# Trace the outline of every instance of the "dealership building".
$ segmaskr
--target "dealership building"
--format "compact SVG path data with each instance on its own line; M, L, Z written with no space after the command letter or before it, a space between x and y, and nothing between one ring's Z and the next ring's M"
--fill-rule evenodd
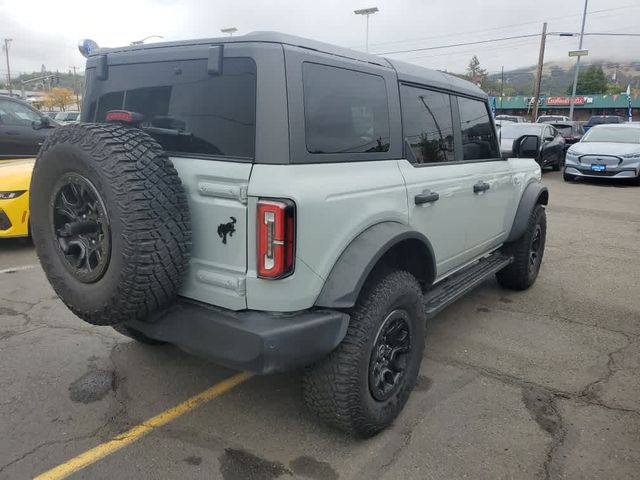
M628 115L628 98L625 93L610 95L590 95L576 96L574 106L574 120L585 121L593 115L618 115L626 119ZM495 105L497 115L502 114L517 115L526 117L530 115L533 107L533 96L513 96L511 97L490 97L491 106ZM541 96L538 103L538 115L568 115L570 107L570 96ZM631 95L633 121L640 121L640 95Z

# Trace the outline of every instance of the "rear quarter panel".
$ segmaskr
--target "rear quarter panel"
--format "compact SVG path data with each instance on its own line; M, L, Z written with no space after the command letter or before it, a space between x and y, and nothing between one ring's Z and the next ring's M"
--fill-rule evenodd
M312 307L326 279L341 253L358 234L374 224L385 221L391 221L408 224L408 214L405 185L395 160L380 161L277 166L273 165L254 165L249 186L249 219L255 219L257 199L262 196L288 198L296 202L296 262L294 274L287 278L273 281L256 278L256 221L250 221L248 225L249 244L248 251L247 295L248 308L279 311L293 311Z

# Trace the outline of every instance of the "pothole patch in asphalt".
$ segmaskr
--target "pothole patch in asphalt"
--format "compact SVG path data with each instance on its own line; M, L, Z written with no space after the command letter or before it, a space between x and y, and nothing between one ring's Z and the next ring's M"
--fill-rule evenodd
M69 386L70 397L72 401L82 403L91 403L102 399L111 391L115 388L115 375L113 371L109 370L102 370L92 370L76 380Z

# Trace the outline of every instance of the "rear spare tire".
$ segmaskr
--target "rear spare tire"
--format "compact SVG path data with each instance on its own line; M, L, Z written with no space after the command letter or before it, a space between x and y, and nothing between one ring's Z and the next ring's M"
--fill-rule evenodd
M30 203L32 234L37 253L48 280L64 303L83 320L96 325L113 325L132 319L145 320L151 312L169 304L180 288L188 267L191 239L190 220L186 195L175 168L158 143L143 131L119 125L76 124L57 128L46 140L35 164L30 189Z

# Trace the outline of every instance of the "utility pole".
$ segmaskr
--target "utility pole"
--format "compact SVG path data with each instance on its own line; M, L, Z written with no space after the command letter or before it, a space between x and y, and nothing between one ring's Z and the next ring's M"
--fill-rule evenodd
M543 25L539 55L534 92L532 114L532 122L535 122L538 116L538 104L540 95L541 81L544 58L547 30L547 25L546 21Z
M500 98L500 108L502 109L503 104L504 88L504 66L502 66L501 69L501 79Z
M76 103L78 110L80 110L80 106L79 99L77 84L76 67L74 66L69 67L73 70L73 78L74 92L76 99Z
M570 101L570 109L569 116L570 120L573 120L574 106L575 99L579 72L580 62L581 57L579 54L577 57L572 90L572 93ZM585 0L582 22L579 44L578 50L582 50L584 33L586 18L588 4L588 0Z
M9 44L13 39L9 38L5 38L4 41L4 48L6 56L7 73L8 83L9 96L12 96L11 75L10 67L9 54Z

